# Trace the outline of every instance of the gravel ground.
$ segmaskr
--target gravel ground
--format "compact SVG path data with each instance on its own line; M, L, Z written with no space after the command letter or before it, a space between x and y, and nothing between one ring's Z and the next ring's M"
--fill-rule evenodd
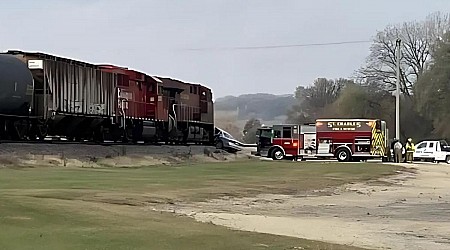
M193 145L189 146L149 145L112 145L108 146L79 144L43 144L11 143L2 143L0 146L0 166L44 166L48 165L55 166L71 166L78 167L89 166L97 164L115 166L137 166L152 165L169 164L185 162L202 162L229 161L239 159L248 158L248 152L241 152L237 154L230 154L226 152L217 150L214 147Z

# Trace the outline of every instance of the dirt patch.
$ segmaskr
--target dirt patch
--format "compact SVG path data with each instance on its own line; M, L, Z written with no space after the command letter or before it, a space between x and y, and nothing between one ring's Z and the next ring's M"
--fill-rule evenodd
M151 209L169 211L190 216L199 221L211 223L241 230L290 236L368 248L387 249L450 249L450 166L445 164L405 164L409 171L403 171L394 176L381 179L375 182L349 184L324 192L319 190L291 195L261 195L249 198L237 198L225 197L200 203L180 204L162 207L155 206Z

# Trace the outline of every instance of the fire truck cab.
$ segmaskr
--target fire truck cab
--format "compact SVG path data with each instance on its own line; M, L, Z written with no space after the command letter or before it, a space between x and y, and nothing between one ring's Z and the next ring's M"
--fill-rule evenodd
M275 125L271 127L267 127L259 128L257 132L257 155L264 157L268 157L277 160L281 160L286 157L298 157L299 147L299 125Z
M280 160L289 157L295 159L337 158L338 161L343 161L361 160L379 158L386 159L387 131L386 124L384 121L372 119L319 119L315 124L293 125L275 125L271 127L264 127L259 129L257 133L257 155L271 158L275 160Z

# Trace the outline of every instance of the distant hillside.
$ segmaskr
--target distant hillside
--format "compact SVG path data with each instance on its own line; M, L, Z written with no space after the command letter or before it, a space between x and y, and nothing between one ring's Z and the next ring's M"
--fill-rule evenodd
M215 110L219 112L219 113L224 111L237 112L237 120L246 120L253 117L264 121L283 120L289 108L296 103L293 95L278 95L258 93L258 94L251 94L241 95L237 97L233 96L227 96L222 98L218 98L215 103Z

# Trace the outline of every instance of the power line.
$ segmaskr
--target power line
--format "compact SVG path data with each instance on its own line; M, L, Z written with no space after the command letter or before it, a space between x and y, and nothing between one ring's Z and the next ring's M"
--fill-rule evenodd
M209 51L214 50L218 51L225 50L247 50L268 49L288 48L299 47L303 47L324 46L340 45L351 44L355 44L370 43L374 41L370 40L357 40L355 41L346 41L336 42L318 43L298 44L282 45L278 45L256 46L251 46L233 47L211 48L195 48L185 49L183 50L196 51Z

